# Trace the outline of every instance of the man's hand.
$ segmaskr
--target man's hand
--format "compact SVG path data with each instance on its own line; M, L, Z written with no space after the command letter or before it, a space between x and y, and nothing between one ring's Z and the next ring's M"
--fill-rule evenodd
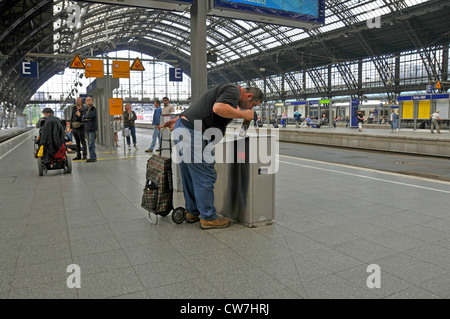
M241 112L243 113L243 119L246 120L250 121L254 119L254 111L252 110L245 110Z
M173 130L175 124L178 119L178 117L175 118L170 120L165 123L161 126L159 126L163 128L167 127L171 130Z

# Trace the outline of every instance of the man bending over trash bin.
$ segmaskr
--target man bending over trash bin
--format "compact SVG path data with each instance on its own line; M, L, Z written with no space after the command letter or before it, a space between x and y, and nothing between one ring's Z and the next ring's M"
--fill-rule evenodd
M230 226L230 219L218 217L214 204L214 186L217 176L213 162L205 160L202 155L205 148L212 141L203 136L200 148L195 144L194 131L201 128L202 135L208 128L215 128L221 131L223 138L227 125L235 118L240 118L251 121L255 115L252 108L262 103L263 94L260 89L253 87L243 88L234 84L222 84L207 91L185 111L178 117L165 123L164 127L189 131L190 138L178 138L176 132L174 138L178 152L190 149L191 160L182 160L180 165L186 210L186 222L191 223L199 221L202 229L223 228ZM196 121L200 121L201 125L194 125ZM214 140L215 145L220 141Z

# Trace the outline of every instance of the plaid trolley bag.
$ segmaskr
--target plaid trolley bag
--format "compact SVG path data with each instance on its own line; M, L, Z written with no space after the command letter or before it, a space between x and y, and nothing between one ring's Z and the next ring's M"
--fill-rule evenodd
M178 207L174 209L173 204L173 191L172 168L172 162L171 158L164 157L160 155L154 155L147 161L146 178L146 184L143 193L141 206L149 212L149 220L156 225L158 222L158 215L163 216L167 216L173 209L172 216L172 220L178 224L182 223L186 217L186 213L184 207ZM155 221L151 218L151 213L156 215Z
M147 164L146 179L147 179L142 200L141 206L148 211L160 216L167 216L173 208L172 197L173 193L172 174L171 159L157 155L154 155L148 160Z

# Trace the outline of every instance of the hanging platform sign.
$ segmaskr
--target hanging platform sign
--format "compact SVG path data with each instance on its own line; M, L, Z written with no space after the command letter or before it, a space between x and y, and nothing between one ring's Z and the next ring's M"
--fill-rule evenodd
M90 60L86 59L85 62L85 77L103 78L104 76L103 60Z
M78 54L77 53L71 62L69 66L70 69L85 69L85 66L82 60Z
M112 64L113 74L113 78L129 78L130 76L130 66L128 61L113 61Z
M35 79L39 78L38 62L30 61L24 61L21 63L20 72L20 77L23 78L35 78Z
M144 68L142 63L139 58L136 58L132 64L131 66L131 70L136 71L145 71L145 68Z
M111 116L118 115L122 115L123 109L123 100L120 98L110 98L109 101L109 113Z

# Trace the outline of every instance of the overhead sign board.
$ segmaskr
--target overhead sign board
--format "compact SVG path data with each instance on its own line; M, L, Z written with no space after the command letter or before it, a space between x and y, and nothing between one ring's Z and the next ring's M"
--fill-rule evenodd
M294 102L284 102L284 106L297 105L305 105L308 103L305 101L296 101Z
M214 15L260 22L303 28L311 28L325 23L325 0L209 0L209 7L210 13Z
M182 68L169 68L169 81L174 82L182 82L183 80L183 72Z
M131 66L131 70L136 71L145 71L145 68L144 68L142 63L139 58L136 58L132 64Z
M69 66L70 69L85 69L85 66L82 60L78 54L77 53L71 62Z
M86 78L91 77L99 78L103 78L104 76L103 60L90 60L86 59L85 62L85 76Z
M120 98L110 98L109 101L109 113L111 116L118 115L122 115L123 109L123 100Z
M20 65L20 77L23 78L35 78L35 79L39 78L38 63L39 62L29 61L22 61Z
M141 7L146 8L161 9L166 10L185 11L193 2L193 0L125 0L127 1L121 0L85 0L84 2L89 2L109 4L125 6Z
M113 61L112 64L113 74L113 78L129 78L130 76L130 66L128 61Z

